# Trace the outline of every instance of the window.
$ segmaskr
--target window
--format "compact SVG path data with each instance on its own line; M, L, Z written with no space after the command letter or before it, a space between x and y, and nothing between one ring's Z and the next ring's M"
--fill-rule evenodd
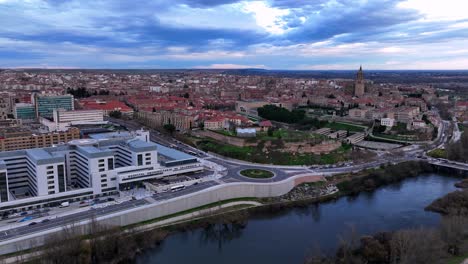
M54 183L53 179L52 181L48 181L49 186L50 184L54 184Z
M101 168L100 167L99 172L105 171L105 168Z
M102 188L107 187L107 184L102 184L101 186Z
M64 165L58 165L57 168L57 174L59 188L59 192L64 192L66 188L65 187L66 183L65 180Z
M5 172L1 172L0 175L0 201L3 202L8 201L8 196L7 179L6 174Z
M47 179L54 179L54 176L48 176Z
M54 190L55 188L55 186L51 185L53 186L48 186L48 190Z
M109 158L108 161L108 168L109 170L113 170L114 169L114 165L113 158Z
M107 179L101 179L101 183L107 182Z
M139 166L143 165L143 155L142 154L138 154L138 161L137 165Z
M103 163L104 161L104 159L99 159L98 161L99 163Z
M116 180L116 177L114 177L109 180L114 181Z
M50 195L51 194L55 194L55 191L49 191L48 194Z
M152 153L146 153L145 156L147 156L147 157L152 155L150 154Z
M47 174L50 175L54 173L53 169L52 171L47 171Z
M101 177L102 178L104 178L108 176L106 174L102 174Z
M53 166L47 166L46 169L49 169L47 170L52 169L53 169Z

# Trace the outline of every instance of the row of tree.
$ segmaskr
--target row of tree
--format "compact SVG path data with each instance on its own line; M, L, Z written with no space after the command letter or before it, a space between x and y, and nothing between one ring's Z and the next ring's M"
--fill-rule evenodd
M438 264L447 263L450 258L458 255L462 250L466 250L468 239L468 218L464 216L447 216L442 219L439 227L430 229L426 228L401 230L394 232L388 232L378 233L372 236L366 236L360 237L353 229L347 237L340 238L340 246L334 256L324 256L318 253L306 259L305 263L310 264L367 264L371 263L388 264Z
M77 88L67 88L67 94L71 94L72 95L76 98L84 98L92 96L101 95L108 95L111 93L107 90L102 90L96 91L98 90L90 91L88 90L84 87L81 87Z
M305 117L305 111L303 110L294 110L290 111L286 108L280 107L273 105L266 105L257 109L258 113L259 116L266 119L285 123L296 123L304 119Z
M454 143L449 144L446 148L447 156L448 159L463 162L467 162L468 164L468 133L464 132L461 136L460 140Z

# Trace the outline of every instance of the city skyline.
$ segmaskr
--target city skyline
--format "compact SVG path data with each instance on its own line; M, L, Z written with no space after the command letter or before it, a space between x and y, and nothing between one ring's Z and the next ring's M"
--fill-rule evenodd
M355 70L361 63L368 70L414 69L435 70L468 69L468 39L468 15L464 14L467 4L460 0L439 1L403 0L392 1L384 0L356 1L323 0L310 3L286 0L248 1L227 0L219 1L204 0L171 2L163 0L136 4L126 1L99 1L87 2L78 0L62 1L33 0L29 1L0 0L0 15L3 27L0 31L0 68L109 68L113 69L142 68L191 68L214 69L251 68L297 70Z

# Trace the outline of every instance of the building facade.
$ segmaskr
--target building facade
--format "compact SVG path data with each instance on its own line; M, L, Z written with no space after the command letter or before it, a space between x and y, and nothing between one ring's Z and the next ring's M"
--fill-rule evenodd
M105 124L103 110L79 110L69 111L62 109L53 109L53 116L52 120L46 118L40 117L39 119L42 124L48 127L49 131L67 131L71 127L78 125L94 125Z
M191 129L194 125L194 117L189 115L167 111L150 112L144 111L135 112L135 118L142 122L146 125L153 128L160 128L167 124L173 124L178 131L186 131Z
M34 134L29 131L25 131L23 130L15 132L9 130L17 130L17 128L11 129L3 129L1 134L0 141L0 151L9 151L25 149L49 147L53 145L63 144L76 139L80 139L80 130L77 128L71 128L66 131L62 132L58 132L41 134Z
M32 120L36 118L36 110L34 105L33 104L23 103L17 103L16 105L15 103L13 110L13 114L16 119L27 120Z
M0 211L17 210L21 208L31 209L58 202L84 199L88 199L117 192L122 186L127 186L136 182L203 170L203 166L195 158L187 159L182 163L178 163L173 166L163 166L158 161L158 145L149 141L144 141L145 135L135 138L82 139L72 141L65 145L48 148L11 151L0 153Z
M52 118L54 109L64 109L69 111L74 110L74 101L72 95L39 95L35 94L34 97L35 108L37 117L42 116L40 117L45 117Z

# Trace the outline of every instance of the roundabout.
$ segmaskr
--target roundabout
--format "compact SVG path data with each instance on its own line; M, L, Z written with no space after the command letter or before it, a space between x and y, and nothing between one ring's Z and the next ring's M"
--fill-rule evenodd
M254 169L245 169L240 171L239 174L245 177L255 179L269 179L274 177L275 175L275 173L269 170L256 168Z

